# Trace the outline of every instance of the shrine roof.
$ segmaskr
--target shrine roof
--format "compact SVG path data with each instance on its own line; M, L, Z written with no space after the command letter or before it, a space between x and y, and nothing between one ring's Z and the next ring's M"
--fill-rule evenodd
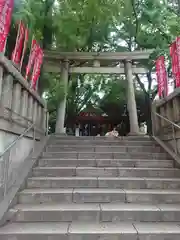
M88 105L83 109L82 110L79 114L80 116L83 115L85 114L83 113L87 113L91 114L91 113L96 115L103 116L107 116L107 114L100 108L91 104Z

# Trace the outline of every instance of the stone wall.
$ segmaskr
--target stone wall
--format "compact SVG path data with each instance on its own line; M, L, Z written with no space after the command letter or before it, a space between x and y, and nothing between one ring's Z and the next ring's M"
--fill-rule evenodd
M2 154L9 145L13 142L29 127L33 124L35 125L35 137L36 141L40 141L44 138L46 130L46 115L47 111L45 102L38 96L36 92L32 90L29 86L29 84L23 77L16 67L4 56L0 54L0 153ZM20 167L24 161L33 149L34 137L34 129L32 128L27 134L18 141L12 148L10 152L9 165L9 176L14 175ZM4 163L3 157L1 157L0 162L0 170L1 182L2 182Z
M180 153L180 89L175 89L175 91L163 100L155 101L153 105L153 111L152 116L153 124L153 130L154 136L158 137L158 138L166 144L169 148L175 152ZM170 121L167 121L159 116L153 114L155 112L160 115L169 120ZM176 125L172 125L171 123L172 122Z

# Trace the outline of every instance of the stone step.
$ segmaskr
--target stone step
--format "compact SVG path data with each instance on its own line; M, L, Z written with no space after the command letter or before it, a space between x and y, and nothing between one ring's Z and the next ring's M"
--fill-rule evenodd
M98 187L98 178L96 177L85 177L87 178L81 177L31 177L33 178L28 178L27 183L27 187L30 188L73 188L77 187L81 188L94 188ZM180 184L179 185L180 187Z
M71 222L75 221L90 222L151 222L169 222L171 221L180 222L180 205L172 204L155 205L151 204L140 204L122 203L118 203L110 204L112 203L102 204L73 204L40 204L36 205L32 204L20 204L9 210L10 215L13 216L11 220L18 222Z
M155 178L157 177L152 178L144 177L146 178L130 177L121 177L117 178L105 177L98 177L98 187L101 188L109 188L114 189L114 188L133 189L180 189L180 179L178 178Z
M29 203L33 204L51 203L72 203L73 201L73 190L72 188L66 189L54 189L50 188L45 189L41 188L42 189L38 189L32 188L34 189L26 189L18 193L18 203L29 204Z
M49 146L46 148L46 152L51 153L56 153L60 151L65 152L71 152L69 151L76 152L101 152L123 152L134 153L134 152L138 153L139 152L150 152L152 151L154 153L164 152L164 150L159 146L160 147L156 146L156 147L151 145L149 146L127 146L81 146L83 145L77 146L62 146L56 145L58 146Z
M56 240L92 240L102 240L106 239L117 240L179 240L180 232L180 226L176 223L133 223L135 224L125 222L115 223L96 223L92 222L88 223L80 222L66 223L56 222L58 223L48 222L40 223L10 223L0 229L0 240L11 240L9 239L17 240Z
M27 204L52 203L100 203L122 202L127 203L147 203L156 204L169 203L180 204L180 190L172 190L170 189L166 190L152 189L154 190L146 189L114 189L92 188L86 189L80 188L70 189L62 189L64 188L58 189L47 189L49 188L43 189L37 189L26 189L19 193L18 198L19 203Z
M30 188L85 188L110 188L114 189L118 188L129 189L180 189L180 178L143 178L121 177L117 178L107 177L32 177L27 180L27 187Z
M63 167L67 166L78 167L88 167L86 166L93 167L98 167L96 166L103 167L142 167L161 168L159 167L166 168L171 168L175 165L174 164L173 160L145 160L117 159L47 159L41 158L39 161L39 166L42 167L44 166L49 167Z
M107 168L99 167L48 167L37 167L33 169L33 176L37 177L44 176L49 177L68 177L72 176L87 177L101 177L105 176L120 177L161 177L172 178L179 177L180 175L180 169L172 168L136 168L120 167L122 168L116 167L105 167Z
M104 141L108 140L113 141L118 141L122 140L127 141L153 141L153 139L151 137L147 136L125 136L113 137L99 136L101 137L91 136L78 136L80 137L72 136L52 136L51 135L50 140L57 140L61 141L64 140L85 141Z
M143 152L132 153L120 152L103 152L99 153L91 152L45 152L42 154L43 158L66 159L155 159L160 160L171 159L167 153L163 153Z
M107 139L103 141L102 140L98 140L88 141L87 140L83 141L76 141L72 140L58 141L54 140L56 141L49 140L48 143L47 147L59 147L79 147L83 145L84 146L90 146L94 147L99 146L113 146L111 147L126 146L132 147L139 146L147 146L147 147L151 146L155 147L155 146L159 147L158 143L152 140L153 141L134 141L128 140L130 141L122 140L121 139L117 141L117 140L114 141Z
M58 147L61 149L62 148L66 148L70 147L74 148L75 147L79 148L86 147L94 147L92 148L105 146L110 147L141 147L143 146L148 148L149 147L160 147L158 144L158 143L151 141L152 142L148 141L114 141L116 142L110 141L65 141L61 142L53 141L55 142L49 141L47 147L47 148L51 148Z

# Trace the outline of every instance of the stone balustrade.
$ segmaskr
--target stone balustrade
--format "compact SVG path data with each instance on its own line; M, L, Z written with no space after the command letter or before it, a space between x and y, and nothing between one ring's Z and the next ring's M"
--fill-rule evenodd
M178 88L172 93L167 97L164 99L156 101L153 103L153 107L152 112L155 112L159 114L170 121L180 126L180 88ZM159 117L152 113L153 126L153 130L154 136L158 136L161 140L175 149L176 146L178 150L179 153L180 151L180 129L177 127L173 127L173 125L169 122Z
M0 54L0 153L3 153L6 148L17 139L18 135L19 136L34 123L35 129L30 129L10 150L9 154L10 154L8 166L8 179L13 177L9 177L17 173L16 169L20 169L24 162L24 161L29 155L34 147L34 139L39 142L43 141L46 131L47 112L46 108L46 104L44 100L38 96L36 92L30 88L29 84L23 77L16 67L4 56ZM0 163L0 176L1 178L4 170L3 164L5 160L3 156ZM0 178L0 182L4 180ZM16 175L13 179L18 177Z
M4 55L0 55L0 130L13 133L18 134L22 133L22 129L26 129L30 124L35 123L37 130L37 137L39 137L45 133L46 125L46 105L45 101L40 98L36 92L29 87L29 83L25 80L21 74Z

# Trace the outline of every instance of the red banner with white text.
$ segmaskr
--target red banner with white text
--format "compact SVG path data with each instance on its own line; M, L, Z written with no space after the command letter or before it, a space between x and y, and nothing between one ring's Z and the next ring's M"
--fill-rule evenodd
M37 57L38 52L40 48L40 47L36 40L34 39L33 38L32 43L31 50L29 58L28 64L26 68L26 74L25 78L27 79L30 73L36 57Z
M31 80L32 85L31 85L34 90L36 90L37 82L39 78L41 70L41 68L43 61L43 50L40 48L39 48L37 56L35 60L35 62L32 75Z
M29 32L27 27L25 30L25 35L23 49L22 55L20 63L20 71L21 71L23 63L24 57L26 52L27 46L29 36Z
M180 87L180 37L177 37L176 40L176 46L177 60L177 69L178 67L177 81L176 87Z
M177 43L177 41L176 41L172 43L170 47L170 54L172 61L172 71L173 77L175 80L176 87L180 87L180 68L178 56ZM179 40L178 41L179 43Z
M11 60L16 64L19 64L21 60L22 53L24 40L25 38L25 33L26 29L23 23L22 24L22 20L19 24L18 32L17 36L16 43L14 50L12 54Z
M5 47L7 38L8 35L11 22L12 13L14 4L14 0L1 0L0 3L0 52L4 52L5 51Z
M166 69L165 64L165 58L164 56L160 56L156 61L156 71L158 86L158 94L160 98L164 96L167 96L168 94L168 82Z

